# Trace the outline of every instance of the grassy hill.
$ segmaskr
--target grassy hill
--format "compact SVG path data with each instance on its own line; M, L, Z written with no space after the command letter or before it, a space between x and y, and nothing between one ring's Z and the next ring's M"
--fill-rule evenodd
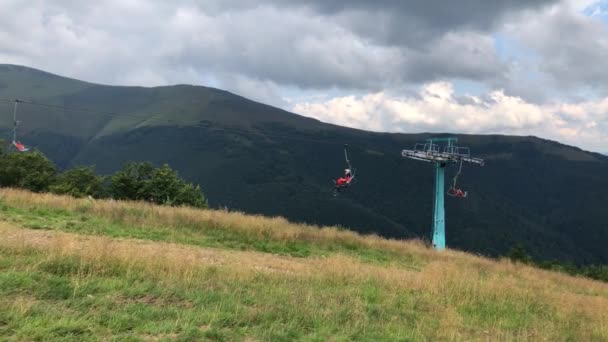
M331 340L389 340L393 341L458 340L602 341L608 338L608 284L540 270L504 261L495 261L456 251L436 252L418 241L398 241L360 235L332 227L316 227L290 223L284 219L245 215L237 212L160 207L142 203L84 200L4 189L0 193L0 300L0 339L7 341L28 340L62 341L113 340L145 341L232 340L255 341Z
M341 225L363 233L374 232L386 237L429 237L432 208L433 174L432 166L401 158L399 151L431 136L427 134L395 134L373 133L326 124L252 101L218 89L184 85L154 88L105 86L68 79L20 66L0 65L0 99L20 98L48 104L92 109L88 111L73 111L22 104L20 113L22 137L26 143L39 149L60 166L96 165L98 172L108 174L130 161L151 161L157 164L168 163L187 179L201 185L213 208L226 207L255 214L280 215L293 221L321 225ZM604 241L608 240L608 212L601 207L608 199L608 157L534 137L460 135L460 144L470 147L475 155L487 159L485 168L465 168L459 182L471 195L465 200L447 199L447 246L493 256L502 255L521 242L536 259L555 259L580 263L608 263L608 253ZM358 183L341 197L331 197L331 180L339 175L344 165L342 147L345 142L351 146L351 158L358 171ZM0 128L8 138L12 120L10 103L0 103Z
M236 125L242 128L250 128L261 123L267 124L277 123L294 126L300 129L320 129L325 125L316 120L303 117L246 99L222 90L198 86L183 85L147 88L143 87L110 86L88 83L54 75L34 69L13 65L0 65L0 98L9 99L33 100L47 104L86 109L92 111L68 111L59 109L24 106L22 113L24 129L32 131L51 128L51 132L87 139L129 131L135 128L161 126L191 126L206 122L221 123L227 125ZM0 122L5 128L12 127L12 118L3 116ZM10 103L4 107L13 107Z

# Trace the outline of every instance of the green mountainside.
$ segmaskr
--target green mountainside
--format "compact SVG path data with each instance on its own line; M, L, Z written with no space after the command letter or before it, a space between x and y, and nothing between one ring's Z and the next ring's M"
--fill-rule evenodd
M25 67L0 64L0 99L18 99L73 108L85 108L89 111L77 111L21 104L20 113L22 140L43 152L61 167L93 164L102 175L113 172L128 161L149 161L169 164L188 180L201 184L211 206L262 214L284 216L292 220L327 225L340 225L362 232L373 232L389 237L429 237L432 208L433 170L431 165L403 159L399 152L432 135L374 133L327 124L249 100L225 91L203 87L182 85L152 88L105 86L68 79ZM502 255L520 242L535 258L588 263L608 263L608 212L600 208L608 198L608 157L551 141L531 137L459 135L459 144L470 147L473 154L487 160L484 168L465 167L459 181L470 194L466 200L447 199L447 243L449 247L490 255ZM352 162L357 169L358 181L349 191L336 198L331 196L331 179L339 176L344 165L342 145L349 143ZM12 103L0 101L0 128L8 140L12 124Z

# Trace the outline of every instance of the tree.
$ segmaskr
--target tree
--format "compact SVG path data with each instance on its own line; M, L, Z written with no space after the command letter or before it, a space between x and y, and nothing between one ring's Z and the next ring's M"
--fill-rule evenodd
M163 166L154 170L151 179L146 185L148 188L146 191L151 202L161 204L178 205L175 202L177 196L184 182L179 177L176 171L172 170L166 163Z
M175 205L189 205L194 207L203 208L208 208L208 203L199 185L195 186L190 183L186 184L183 184L180 189L175 198Z
M68 170L58 175L56 182L50 188L51 192L59 194L65 194L77 197L91 196L97 198L105 197L104 184L104 178L96 175L94 166L90 166L88 167L77 167Z
M0 158L0 186L7 187L16 187L25 189L36 192L43 192L49 190L50 185L54 183L57 171L55 165L39 151L25 153L15 152L3 153Z
M144 163L129 163L124 166L123 169L115 173L110 180L110 187L109 191L111 196L116 199L129 200L149 200L148 193L147 195L148 188L147 184L152 177L154 169L151 163L146 162Z
M151 202L162 204L178 206L179 205L187 205L195 207L207 207L207 202L199 186L195 187L192 183L187 183L179 177L178 173L166 164L154 170L152 177L147 184L148 189L146 192L149 196Z

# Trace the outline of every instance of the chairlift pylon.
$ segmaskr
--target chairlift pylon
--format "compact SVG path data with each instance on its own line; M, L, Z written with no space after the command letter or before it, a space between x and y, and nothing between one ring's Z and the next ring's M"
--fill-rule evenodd
M402 157L435 164L435 188L433 202L433 226L432 239L434 248L438 250L442 250L446 247L445 224L445 205L444 201L445 189L445 170L448 165L453 165L460 163L459 170L454 179L451 189L447 191L449 196L466 197L468 193L456 188L457 180L461 172L463 161L475 165L484 166L484 160L479 158L472 157L468 147L459 147L454 144L459 140L455 137L440 137L429 139L424 143L416 144L413 150L401 150ZM440 151L438 143L445 143L445 148Z

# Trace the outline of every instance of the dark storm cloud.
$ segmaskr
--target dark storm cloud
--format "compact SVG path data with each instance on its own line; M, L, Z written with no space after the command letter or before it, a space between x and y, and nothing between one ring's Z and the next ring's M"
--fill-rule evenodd
M400 43L422 39L432 39L436 36L449 31L461 30L484 31L492 30L507 15L527 10L537 10L547 5L557 3L557 0L498 0L494 1L478 0L447 1L443 0L413 1L385 0L372 1L362 0L312 1L290 0L282 1L267 1L278 6L293 6L313 9L317 13L332 16L337 16L347 14L353 14L351 25L362 34L382 38L387 42L394 43ZM356 15L358 13L381 15L375 17L383 21L364 20Z
M221 68L238 68L250 77L307 88L323 88L332 87L368 90L376 90L401 84L426 82L444 78L459 78L480 81L502 82L510 67L497 56L489 31L500 23L506 16L526 10L533 10L556 1L547 0L534 2L516 1L464 1L455 6L452 2L396 1L268 1L235 1L206 3L197 7L204 13L212 13L218 19L228 12L235 21L224 33L228 44L242 54L221 57ZM193 49L180 56L188 60L213 58L213 53L203 56Z
M375 90L400 83L419 83L445 78L457 78L494 83L504 83L505 76L509 71L509 65L498 57L490 35L491 30L499 26L506 17L527 11L534 11L558 1L552 0L530 1L423 1L365 1L361 0L347 1L302 1L292 0L278 1L263 0L259 1L229 1L223 5L235 8L253 10L262 6L268 6L298 13L314 21L326 23L316 33L318 37L331 36L351 42L355 39L368 50L367 54L356 53L347 47L327 43L323 47L324 51L314 51L310 57L305 51L291 51L299 54L287 53L289 57L305 66L312 62L317 70L298 77L287 72L286 62L272 63L276 70L264 69L286 82L297 79L303 87L322 87L331 86ZM298 34L306 35L307 30L290 29L290 23L284 24L280 23L274 27L289 35L291 44L299 44ZM323 60L313 57L323 52L330 58ZM353 72L348 74L340 72L340 64L347 70ZM375 61L365 60L366 56L376 56ZM291 46L290 42L280 46Z

